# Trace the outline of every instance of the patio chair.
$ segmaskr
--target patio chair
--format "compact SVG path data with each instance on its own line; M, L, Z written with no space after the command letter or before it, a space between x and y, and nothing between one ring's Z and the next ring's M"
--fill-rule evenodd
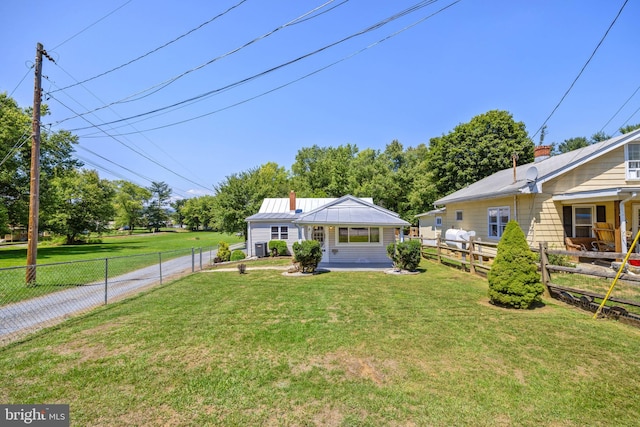
M603 222L597 222L593 224L593 229L596 239L596 241L592 243L593 249L602 252L608 252L615 251L615 232L612 224Z

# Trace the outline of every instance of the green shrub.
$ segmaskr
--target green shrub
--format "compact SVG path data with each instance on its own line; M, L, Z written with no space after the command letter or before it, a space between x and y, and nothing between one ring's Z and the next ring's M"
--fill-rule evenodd
M217 258L219 258L221 262L225 262L230 260L231 254L229 247L229 243L222 241L218 244Z
M244 252L242 250L236 249L231 253L230 258L231 261L238 261L246 258L246 256Z
M529 249L525 236L517 222L512 220L507 225L497 247L497 254L493 264L488 273L489 295L491 302L500 305L517 308L528 308L533 304L541 301L541 296L544 292L544 288L540 281L540 277L537 270L536 261L537 256Z
M299 263L303 273L313 273L317 267L322 258L322 252L320 242L313 240L305 240L301 242L295 242L292 247L294 254L294 262Z
M281 240L271 240L268 244L268 248L270 251L272 256L285 256L289 255L287 244L285 241Z
M407 242L391 243L387 247L387 254L393 262L395 267L405 270L411 271L415 271L420 263L421 259L421 244L419 240L411 240Z

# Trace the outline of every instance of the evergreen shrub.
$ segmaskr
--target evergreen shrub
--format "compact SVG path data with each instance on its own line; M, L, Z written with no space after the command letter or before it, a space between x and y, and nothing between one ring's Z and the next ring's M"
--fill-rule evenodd
M420 263L421 259L421 244L419 240L411 240L406 242L390 243L387 247L387 255L393 262L395 267L405 270L411 271L415 271Z
M541 302L541 296L544 291L536 265L537 256L528 246L525 236L517 222L512 220L507 225L497 247L497 255L492 266L487 275L489 286L489 297L492 303L515 308L528 308L535 303Z
M219 258L221 262L225 262L230 260L231 254L229 247L229 243L222 241L218 244L217 258Z
M242 250L236 249L231 253L230 258L231 261L238 261L246 258L246 256L244 252Z
M281 240L271 240L268 244L268 248L270 251L272 256L285 256L289 255L287 244L285 241Z
M305 240L301 242L295 242L292 247L294 254L294 262L299 263L300 266L303 273L314 273L318 265L322 258L322 252L320 242L313 240Z

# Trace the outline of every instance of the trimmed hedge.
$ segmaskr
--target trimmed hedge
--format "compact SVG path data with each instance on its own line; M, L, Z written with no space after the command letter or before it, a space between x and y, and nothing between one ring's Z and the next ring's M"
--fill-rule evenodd
M268 248L271 252L271 256L285 256L290 255L288 251L287 243L285 241L281 240L272 240L268 242Z
M487 275L489 287L488 295L492 303L515 308L528 308L535 303L541 302L541 296L544 291L536 265L537 255L531 251L527 243L525 235L517 222L512 220L507 225L497 247L497 254L493 264Z
M411 271L415 271L420 263L421 259L421 244L419 240L411 240L407 242L391 243L387 246L387 255L393 262L395 267L405 270Z
M322 258L322 252L320 242L313 240L305 240L301 242L295 242L292 247L294 252L294 262L299 263L303 273L314 273L317 267Z
M233 261L238 261L246 258L246 256L244 252L242 250L236 249L231 253L230 260Z

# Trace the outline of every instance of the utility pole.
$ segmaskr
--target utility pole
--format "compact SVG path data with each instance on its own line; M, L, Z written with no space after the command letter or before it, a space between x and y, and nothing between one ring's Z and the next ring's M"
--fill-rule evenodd
M42 58L44 49L42 44L38 42L36 51L34 93L32 124L32 138L31 157L30 180L30 196L29 215L28 236L27 259L26 282L27 286L36 286L36 280L37 249L38 239L39 203L40 161L40 125L41 103Z

